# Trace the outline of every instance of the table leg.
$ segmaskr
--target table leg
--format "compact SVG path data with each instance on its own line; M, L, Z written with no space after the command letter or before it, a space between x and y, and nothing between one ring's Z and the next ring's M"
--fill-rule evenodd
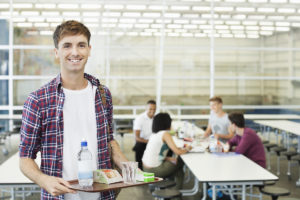
M213 184L212 187L212 200L216 200L216 185Z
M246 200L246 187L244 183L242 186L242 200Z
M203 193L202 191L203 195L202 200L206 200L207 194L207 184L205 181L203 184Z
M197 179L196 178L195 176L194 179L194 185L192 189L180 190L180 191L182 194L182 196L190 196L194 195L198 192L199 188L199 183Z

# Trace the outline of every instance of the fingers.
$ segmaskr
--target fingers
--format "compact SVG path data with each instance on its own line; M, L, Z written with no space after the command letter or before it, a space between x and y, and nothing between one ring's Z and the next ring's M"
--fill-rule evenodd
M68 182L61 178L54 177L48 176L48 180L46 182L45 180L45 185L44 189L46 189L52 196L56 196L67 193L76 193L76 191L69 188L71 186Z

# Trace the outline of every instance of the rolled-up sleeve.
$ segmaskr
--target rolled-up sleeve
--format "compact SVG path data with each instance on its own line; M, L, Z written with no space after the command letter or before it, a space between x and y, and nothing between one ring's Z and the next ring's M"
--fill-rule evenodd
M20 132L21 134L20 138L19 153L20 157L26 157L30 158L35 159L36 157L37 152L40 151L41 143L41 117L38 100L34 94L35 93L31 93L27 99L24 104L22 116L22 124Z

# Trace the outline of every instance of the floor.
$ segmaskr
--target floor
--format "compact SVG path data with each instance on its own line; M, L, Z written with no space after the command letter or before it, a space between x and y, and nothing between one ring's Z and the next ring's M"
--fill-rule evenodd
M291 170L292 175L290 180L286 175L287 161L282 156L281 165L281 175L279 176L279 180L276 185L282 187L289 189L291 192L291 197L298 197L300 200L300 187L296 187L295 183L299 177L299 169L297 163L293 163ZM120 200L141 200L139 199L148 200L153 199L149 190L147 186L141 186L137 187L133 187L121 190L121 191L117 199ZM7 139L5 146L1 145L0 148L0 163L4 162L7 159L16 152L18 148L19 136L14 134L8 141ZM125 154L129 160L134 160L134 155L132 150L131 150L134 144L134 138L132 134L125 134L122 141L120 136L116 137L120 144ZM183 197L183 200L198 200L202 198L201 192L202 186L200 183L200 192L193 196L187 197ZM275 174L276 172L276 156L272 155L271 159L272 167L271 172ZM38 194L34 194L29 196L25 199L34 200L40 199ZM191 181L183 186L185 188L191 188L193 185L193 181ZM8 149L8 155L3 155L6 151L3 150ZM263 196L263 199L272 199L267 196ZM17 200L22 198L16 198Z

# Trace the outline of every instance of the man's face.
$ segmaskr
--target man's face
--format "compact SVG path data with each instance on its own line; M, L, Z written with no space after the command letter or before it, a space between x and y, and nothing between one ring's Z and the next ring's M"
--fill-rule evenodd
M153 118L156 111L156 105L152 104L148 104L146 110L147 114L149 118Z
M210 108L214 113L218 113L222 111L222 103L220 103L215 101L211 101L210 104Z
M68 35L64 37L58 42L58 48L54 49L56 58L59 59L61 68L62 71L70 73L83 72L84 68L89 56L90 56L90 52L91 46L88 45L88 43L87 38L83 35Z

